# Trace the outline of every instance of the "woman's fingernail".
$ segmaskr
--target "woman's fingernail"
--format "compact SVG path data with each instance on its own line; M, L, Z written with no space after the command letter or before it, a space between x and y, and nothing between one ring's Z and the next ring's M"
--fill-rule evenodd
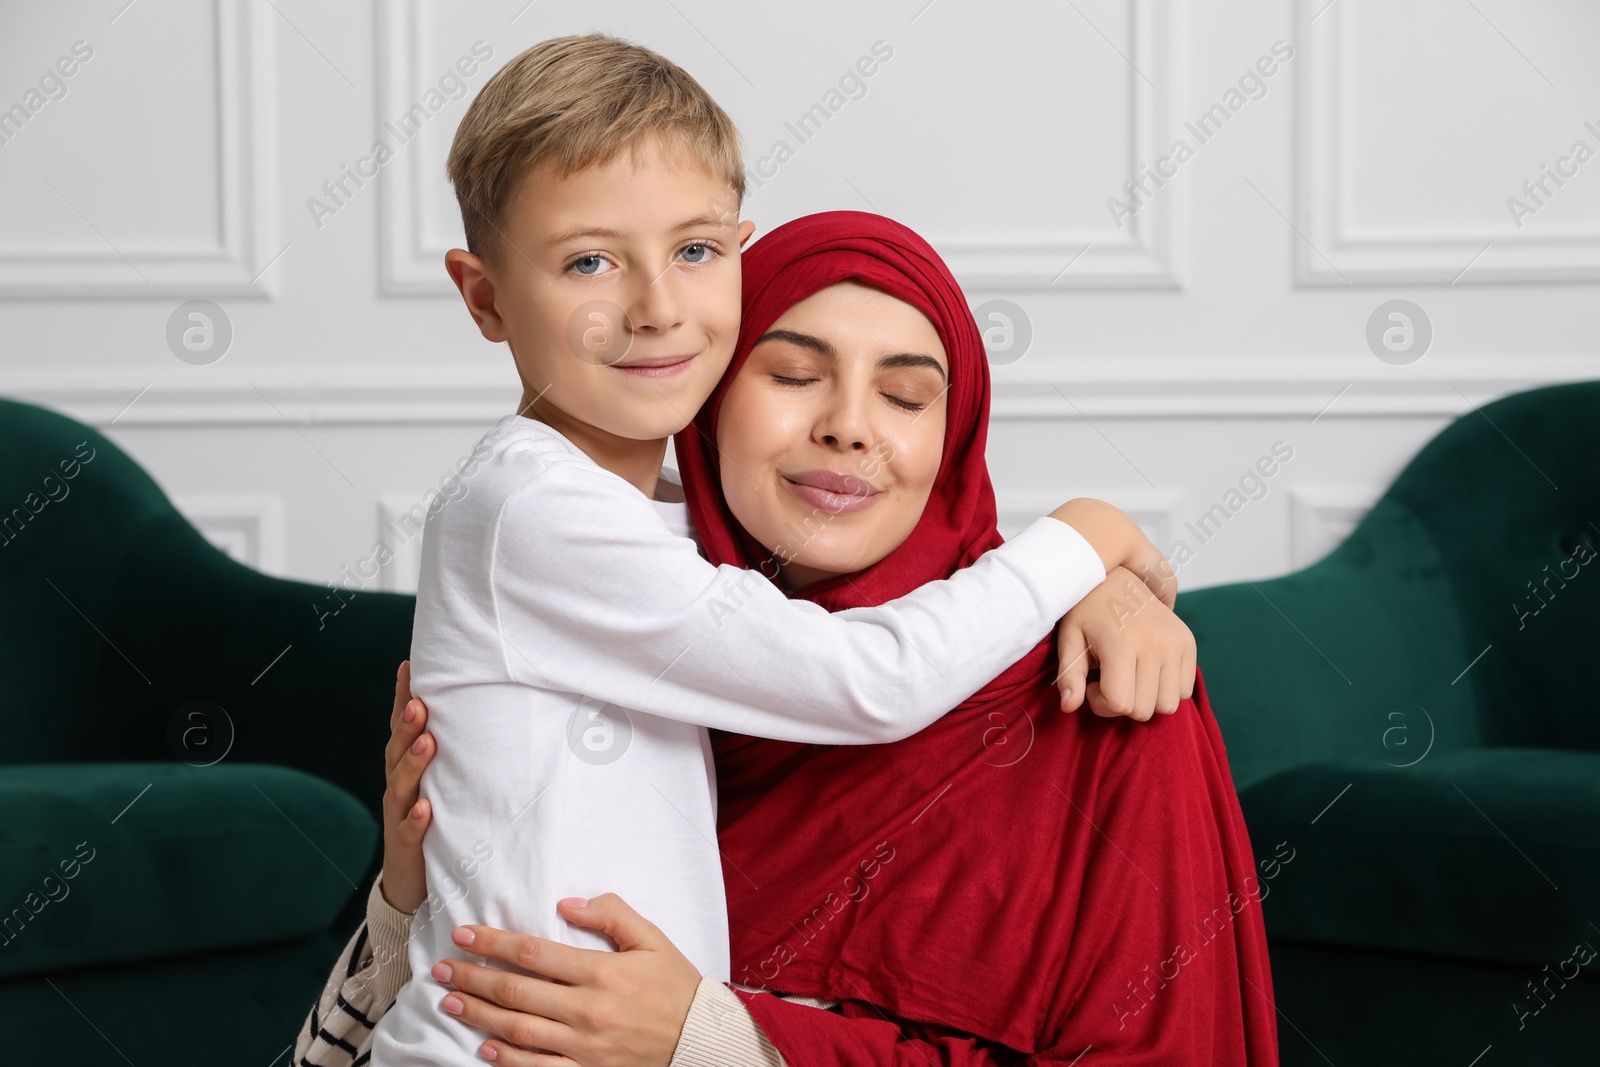
M411 747L411 752L415 754L420 754L424 749L424 739L425 735L418 737Z
M573 897L564 898L559 902L572 909L580 909L585 908L588 902L585 898Z
M411 702L406 705L403 711L403 720L408 723L414 720L416 715L415 706L415 702Z
M453 1015L460 1016L464 1010L464 1004L458 996L451 994L444 999L442 1003L444 1010Z
M492 1045L486 1044L480 1050L480 1054L487 1060L493 1061L497 1059L499 1053Z
M415 819L420 819L423 815L423 807L420 800L411 808L410 816Z
M456 944L464 946L471 946L475 941L475 933L468 927L458 927L452 933L451 937Z
M448 983L451 979L453 970L449 963L444 961L441 961L432 968L431 974L439 981Z

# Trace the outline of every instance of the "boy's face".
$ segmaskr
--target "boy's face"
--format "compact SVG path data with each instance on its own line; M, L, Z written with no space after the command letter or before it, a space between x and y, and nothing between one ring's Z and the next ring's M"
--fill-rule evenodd
M652 139L606 163L562 177L541 166L525 176L503 214L500 243L488 261L455 249L446 262L486 339L509 342L524 386L523 409L586 445L610 438L657 442L686 427L727 368L738 333L741 291L739 249L754 224L737 224L737 206L727 185L681 152Z

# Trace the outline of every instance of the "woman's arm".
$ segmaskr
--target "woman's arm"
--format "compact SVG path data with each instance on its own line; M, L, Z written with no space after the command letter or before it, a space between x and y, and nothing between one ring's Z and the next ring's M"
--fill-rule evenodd
M1048 1051L1029 1057L1006 1047L967 1036L948 1035L926 1040L909 1036L901 1026L881 1014L846 1016L793 1003L771 994L733 990L776 1048L790 1050L785 1061L793 1067L928 1067L931 1063L946 1067L1019 1067L1023 1065L1070 1064L1086 1050L1079 1050L1059 1058Z
M375 1023L392 1004L400 988L411 977L406 950L412 916L393 908L383 899L381 874L369 893L366 920L347 945L297 1038L292 1063L317 1067L344 1067L370 1049Z
M734 990L709 978L702 978L668 1067L788 1067L787 1063L758 1025Z
M560 912L572 922L606 932L618 944L617 952L597 952L482 926L459 927L453 937L469 951L518 970L450 959L435 969L434 979L450 991L440 1003L444 1010L486 1035L479 1052L503 1067L538 1067L571 1061L586 1067L826 1067L837 1065L981 1067L1059 1062L1046 1052L1029 1060L1013 1050L969 1037L914 1038L880 1014L842 1015L768 994L735 990L698 976L663 934L614 894L603 894L579 909L561 901ZM530 1050L546 1050L566 1059L556 1060Z
M439 1003L443 1010L484 1035L479 1053L502 1067L538 1067L575 1063L582 1067L788 1067L733 990L700 974L661 931L612 893L585 901L573 897L558 903L560 913L574 924L602 931L617 944L617 952L580 949L542 938L480 926L458 927L451 938L465 950L511 968L451 959L434 966L433 979L447 992ZM818 1015L829 1014L815 1007L802 1008Z
M369 1050L376 1021L391 1007L399 990L411 976L407 947L413 915L426 895L421 840L432 815L427 801L418 799L420 775L434 753L434 738L425 732L427 711L421 701L411 699L409 661L399 669L391 718L391 738L385 752L387 785L384 797L384 867L368 895L366 920L345 948L299 1034L291 1063L316 1067L344 1067Z

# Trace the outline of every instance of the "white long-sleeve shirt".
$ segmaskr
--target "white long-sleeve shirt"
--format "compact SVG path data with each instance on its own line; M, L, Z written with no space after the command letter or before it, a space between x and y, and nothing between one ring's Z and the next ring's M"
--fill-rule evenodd
M474 450L483 459L461 495L430 515L425 533L411 656L413 693L427 703L438 749L421 782L434 814L424 845L429 898L414 918L408 951L414 976L374 1031L375 1067L474 1065L481 1037L439 1008L445 990L426 975L440 958L472 958L449 939L457 924L487 924L585 948L612 949L609 939L559 918L556 900L615 891L666 934L705 976L725 982L730 972L726 907L716 835L715 772L706 727L793 741L829 744L884 743L911 735L960 703L1049 633L1061 616L1106 577L1097 551L1070 526L1046 517L962 571L886 605L836 612L786 596L758 573L708 563L669 512L542 422L507 415Z

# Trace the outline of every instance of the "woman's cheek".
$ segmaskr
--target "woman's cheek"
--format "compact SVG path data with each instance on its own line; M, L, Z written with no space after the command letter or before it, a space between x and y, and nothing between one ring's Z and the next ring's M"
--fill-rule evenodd
M891 469L898 481L916 494L926 496L931 490L936 480L942 456L942 425L937 436L922 433L894 442L894 456ZM920 429L920 421L913 425Z

